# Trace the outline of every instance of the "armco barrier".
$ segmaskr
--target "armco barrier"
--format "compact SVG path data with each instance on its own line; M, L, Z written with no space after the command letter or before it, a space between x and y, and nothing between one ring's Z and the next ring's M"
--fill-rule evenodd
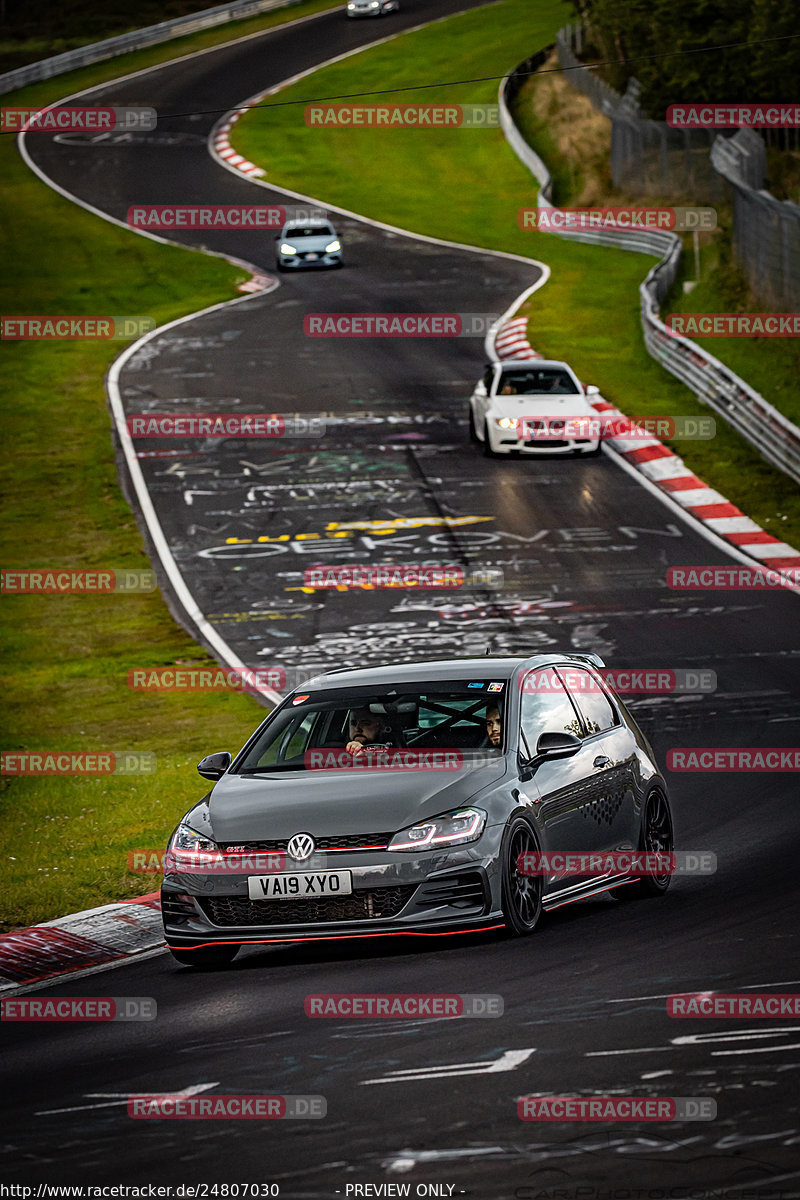
M763 458L800 482L800 430L735 373L690 339L670 333L659 317L660 306L675 281L682 252L682 241L677 235L661 231L630 232L622 230L556 230L558 236L580 242L612 246L632 251L661 255L661 261L651 269L640 288L641 318L646 349L661 365L679 379L761 453ZM524 81L544 62L553 49L551 45L525 61L501 81L498 95L501 127L512 149L541 185L536 203L539 208L552 208L552 179L545 164L527 143L513 120L509 108ZM564 75L569 81L573 72Z
M0 95L36 82L103 60L242 18L301 3L301 0L232 0L231 3L212 8L79 47L65 53L32 63L0 75Z

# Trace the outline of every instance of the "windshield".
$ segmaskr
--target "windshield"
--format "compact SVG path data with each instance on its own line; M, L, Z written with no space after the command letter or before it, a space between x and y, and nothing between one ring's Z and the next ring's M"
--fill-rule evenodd
M498 380L497 395L516 395L579 394L580 390L566 371L551 368L547 369L530 368L524 370L503 372Z
M504 744L504 681L486 679L367 688L337 689L297 696L268 722L232 773L246 774L263 771L312 769L316 756L309 752L327 749L342 751L355 742L365 751L386 747L459 750L468 760L471 754L501 756Z
M328 224L312 226L308 225L304 226L288 227L284 229L284 237L289 238L318 237L329 236L333 236L333 230Z

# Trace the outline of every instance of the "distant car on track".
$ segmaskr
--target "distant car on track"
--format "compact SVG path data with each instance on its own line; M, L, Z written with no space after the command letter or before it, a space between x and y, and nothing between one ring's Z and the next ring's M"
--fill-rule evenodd
M561 361L540 359L536 360L509 360L488 364L469 401L470 433L472 440L483 445L484 452L488 457L515 452L526 454L600 454L600 443L597 426L598 416L587 398L599 391L590 384L585 390L567 363Z
M401 665L334 670L306 681L270 713L233 761L228 753L211 754L197 765L201 775L217 784L178 824L165 857L162 908L167 945L178 962L202 966L225 965L243 944L277 944L304 940L378 936L505 929L516 936L532 933L543 911L608 891L617 896L665 893L671 874L639 876L614 865L607 873L565 874L521 870L521 856L538 852L673 851L673 830L667 788L648 742L621 701L597 672L603 661L591 654L551 654L528 657L460 658Z
M276 237L278 244L277 266L282 271L311 268L342 267L342 253L340 241L333 226L328 221L288 221Z
M399 0L349 0L346 9L347 16L352 18L359 17L375 17L398 11L400 7Z

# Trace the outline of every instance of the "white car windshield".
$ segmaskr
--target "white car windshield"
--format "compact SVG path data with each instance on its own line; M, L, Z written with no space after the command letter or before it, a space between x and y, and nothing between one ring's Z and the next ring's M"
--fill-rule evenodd
M497 383L495 395L515 395L580 394L580 389L566 371L550 368L531 368L522 370L502 372Z

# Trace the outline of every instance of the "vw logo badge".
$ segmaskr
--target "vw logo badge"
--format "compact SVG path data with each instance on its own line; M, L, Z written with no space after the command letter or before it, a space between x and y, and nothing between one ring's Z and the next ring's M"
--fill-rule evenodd
M310 834L304 833L300 833L293 836L288 843L287 850L290 857L297 861L302 861L307 859L313 854L315 847L315 843L313 838Z

